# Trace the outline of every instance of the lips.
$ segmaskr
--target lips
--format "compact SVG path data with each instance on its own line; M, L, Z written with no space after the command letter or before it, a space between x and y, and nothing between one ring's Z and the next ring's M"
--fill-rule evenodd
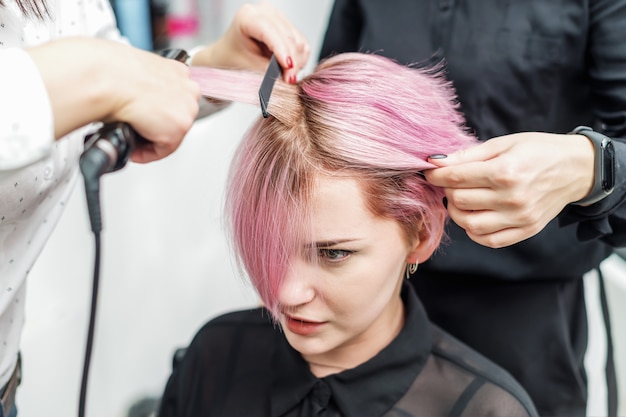
M307 336L312 334L318 331L326 322L316 322L308 321L294 317L289 316L285 315L284 317L286 326L289 331L298 335Z

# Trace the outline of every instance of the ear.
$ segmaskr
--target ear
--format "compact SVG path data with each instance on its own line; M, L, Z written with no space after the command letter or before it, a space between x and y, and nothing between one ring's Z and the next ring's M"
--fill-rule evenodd
M415 237L411 244L411 249L407 257L407 263L422 263L429 259L440 244L444 233L444 225L446 221L447 212L444 210L437 210L427 219L422 219L416 230ZM430 227L426 227L425 221L435 222Z
M407 257L407 263L422 263L428 259L432 255L436 249L438 245L438 240L432 241L434 240L416 238L412 244L412 247Z

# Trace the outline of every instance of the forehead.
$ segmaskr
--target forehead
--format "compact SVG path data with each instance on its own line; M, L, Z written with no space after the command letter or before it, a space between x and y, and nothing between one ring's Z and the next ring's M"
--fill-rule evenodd
M312 213L316 222L322 220L332 220L335 218L342 218L336 223L353 223L349 220L353 218L358 224L360 220L374 217L372 213L367 209L365 199L360 185L354 178L342 176L332 177L324 175L316 175L312 195Z
M315 179L311 202L313 231L317 240L360 239L383 233L397 233L401 229L395 220L382 218L373 214L367 206L366 197L360 184L357 180L351 177L342 176L332 177L318 174Z

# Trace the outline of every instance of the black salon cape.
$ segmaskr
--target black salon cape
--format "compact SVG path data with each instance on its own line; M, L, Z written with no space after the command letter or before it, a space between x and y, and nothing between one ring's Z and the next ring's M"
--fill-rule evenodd
M272 323L267 310L261 308L227 314L208 322L196 335L180 364L176 366L168 382L158 417L205 417L212 416L241 417L378 416L475 416L536 416L536 411L527 394L509 374L430 323L411 286L405 284L402 295L406 308L406 323L399 335L375 357L358 367L319 379L313 375L299 353L291 348L280 329Z

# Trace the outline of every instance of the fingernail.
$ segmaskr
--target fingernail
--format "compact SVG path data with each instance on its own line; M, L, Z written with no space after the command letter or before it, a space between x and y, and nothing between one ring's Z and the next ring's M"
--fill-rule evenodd
M291 75L289 78L289 83L294 84L296 83L296 75Z
M434 154L427 157L430 159L443 159L447 158L447 155L445 154Z
M447 197L444 197L442 201L445 208L447 209L448 203Z
M286 60L287 68L289 69L293 68L293 61L291 57L289 56L287 56Z

